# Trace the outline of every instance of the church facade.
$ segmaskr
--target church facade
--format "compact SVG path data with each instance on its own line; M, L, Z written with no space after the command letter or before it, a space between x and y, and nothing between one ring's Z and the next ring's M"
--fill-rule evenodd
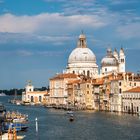
M121 72L125 72L125 54L123 48L121 48L119 54L118 53L116 49L115 49L113 53L112 52L111 48L108 48L107 50L107 54L101 61L101 66L100 73L101 75L105 75L113 72L117 72L117 73Z

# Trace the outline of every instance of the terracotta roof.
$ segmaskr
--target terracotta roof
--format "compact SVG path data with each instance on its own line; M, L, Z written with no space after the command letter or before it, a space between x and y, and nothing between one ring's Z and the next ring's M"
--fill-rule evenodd
M128 92L133 92L137 93L140 92L140 87L135 87L137 88L133 88L129 90L125 91L125 93Z
M70 78L75 78L79 77L75 74L70 73L67 73L63 74L59 74L55 76L52 78L49 79L51 80L59 79Z
M112 81L124 80L123 79L122 77L118 77L111 80Z
M104 81L103 79L97 79L96 82L93 83L93 85L103 85Z
M67 84L71 84L80 83L81 80L70 80L70 82L69 80Z

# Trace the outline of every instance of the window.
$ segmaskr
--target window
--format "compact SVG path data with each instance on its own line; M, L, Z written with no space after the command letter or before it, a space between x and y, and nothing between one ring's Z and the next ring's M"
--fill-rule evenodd
M121 59L121 62L124 62L124 59Z
M122 91L120 87L119 92L120 94Z
M136 83L134 83L134 86L136 86Z
M107 70L107 68L105 68L105 73Z
M75 74L75 71L73 71L73 74Z
M89 88L89 84L87 84L87 88Z
M35 101L34 100L33 96L31 96L31 102Z
M87 76L89 77L90 76L90 72L88 70L87 72Z
M119 82L119 86L121 86L121 82Z
M83 72L84 76L85 74L85 69Z
M43 101L42 100L42 97L40 95L39 97L39 102Z
M89 94L89 91L87 91L87 94Z
M139 112L139 107L137 105L137 112Z

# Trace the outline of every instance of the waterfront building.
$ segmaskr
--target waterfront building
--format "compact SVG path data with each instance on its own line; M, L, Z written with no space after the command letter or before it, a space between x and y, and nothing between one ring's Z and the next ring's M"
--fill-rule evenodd
M79 80L72 80L67 83L67 88L66 88L68 95L67 102L68 100L68 107L75 107L77 103L77 96L79 95L80 87L80 83L81 79ZM80 100L82 100L81 98Z
M59 105L67 105L68 101L67 99L68 97L67 83L68 83L73 80L77 80L79 79L78 75L71 73L65 73L63 74L58 74L52 78L50 80L50 104Z
M80 96L83 96L84 100L82 101L85 101L80 104L83 105L87 108L85 109L94 109L95 108L94 99L93 88L92 81L90 78L89 80L83 81L81 82L80 87L81 89Z
M86 38L87 37L83 34L82 33L79 37L77 46L71 53L68 59L68 64L65 71L63 72L66 73L74 73L78 75L82 74L83 75L90 77L97 77L98 75L98 65L96 63L96 57L94 53L93 54L92 50L87 47Z
M27 102L37 104L44 104L46 101L46 95L48 95L48 91L36 91L35 92L34 87L31 82L30 80L29 82L26 86L25 88L25 92L22 93L22 100L23 102Z
M112 95L110 99L110 110L113 111L121 112L122 110L122 97L124 92L130 89L134 88L138 86L140 86L140 77L134 74L135 73L126 72L124 73L117 73L114 78L115 79L111 80L111 95Z
M93 87L94 101L94 109L97 110L103 110L104 106L103 108L104 104L103 99L103 95L105 94L103 89L103 85L104 81L103 79L96 79L95 83L94 81L93 83Z
M112 52L112 51L109 47L107 50L107 55L102 59L101 64L101 68L100 73L101 75L105 75L110 74L115 72L119 73L120 72L125 72L125 54L123 48L121 48L119 54L118 53L116 49L115 49L113 53Z
M140 111L140 86L138 87L136 87L131 89L124 92L123 91L122 98L122 111L124 112L130 113L134 114L132 113L137 113L137 115Z

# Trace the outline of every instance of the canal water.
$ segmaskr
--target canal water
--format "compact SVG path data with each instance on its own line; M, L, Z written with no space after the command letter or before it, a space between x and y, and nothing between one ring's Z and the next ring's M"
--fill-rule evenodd
M0 97L0 102L4 103L5 107L6 105L7 110L14 111L18 111L22 113L30 115L29 116L29 125L28 123L29 128L28 128L27 132L20 132L19 134L23 135L27 135L26 136L24 140L140 140L140 120L138 116L134 116L127 114L120 115L116 113L99 112L89 111L80 111L74 112L74 116L75 120L72 122L69 121L69 118L66 112L62 110L48 109L42 107L26 106L18 106L8 103L8 100L9 96L5 96L7 97ZM36 116L38 119L39 130L38 134L36 134L35 127L35 120Z

